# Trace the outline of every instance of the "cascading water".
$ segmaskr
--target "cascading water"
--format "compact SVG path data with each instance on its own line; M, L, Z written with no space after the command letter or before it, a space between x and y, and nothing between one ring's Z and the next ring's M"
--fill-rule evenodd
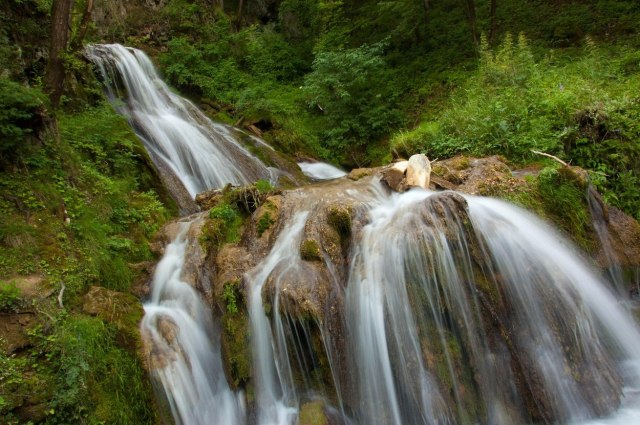
M245 423L244 395L232 393L225 378L219 349L220 341L219 331L213 323L211 313L196 290L181 279L188 241L185 235L191 223L182 223L182 228L175 240L166 246L164 256L157 266L154 275L151 299L144 305L145 314L141 324L141 330L145 343L152 373L161 385L176 423L185 425L216 424L224 425Z
M250 409L245 408L244 395L231 391L225 377L220 350L220 330L196 290L181 279L186 254L188 222L167 249L154 274L153 291L141 326L154 376L161 385L177 424L228 424L291 425L302 417L301 403L309 391L324 395L327 404L338 404L342 422L365 425L410 424L444 424L585 423L593 417L606 415L622 406L616 417L589 423L624 424L640 417L640 333L631 316L574 251L548 227L521 210L498 201L448 193L439 194L414 189L402 195L385 195L377 181L364 193L351 188L336 190L332 182L319 185L318 196L303 200L304 207L282 225L271 250L245 277L250 313L255 398ZM203 190L231 183L242 184L270 176L269 170L236 143L227 127L210 122L190 103L172 93L160 79L144 53L117 45L90 46L87 53L100 69L112 99L126 99L117 109L127 116L153 157L177 175L191 197ZM300 345L312 351L308 329L301 325L303 343L291 346L291 335L298 331L295 314L287 316L283 284L314 284L311 277L333 280L341 306L313 312L331 373L330 388L317 387L310 379L295 374L309 365L299 354ZM316 206L326 198L323 188L362 206L348 241L334 243L335 251L348 247L343 274L334 254L323 252L312 266L300 257L300 248ZM330 335L328 325L331 314L344 324L344 335ZM340 346L344 353L333 353Z
M321 162L299 162L298 165L306 176L314 180L326 180L338 178L347 175L344 171L330 164L325 163Z
M257 396L258 425L292 425L296 419L298 399L295 390L284 330L280 314L273 315L273 328L266 316L262 296L262 290L268 278L273 274L278 278L290 273L296 273L301 260L297 254L301 240L307 212L300 212L293 219L289 226L283 229L270 253L247 277L249 284L249 309L253 342L253 352L255 372L254 376ZM275 296L273 310L279 313L279 297ZM276 281L276 292L278 292L279 281Z
M631 361L630 368L623 368L627 385L637 386L638 369L632 364L640 359L640 333L628 313L620 307L612 294L561 240L553 231L519 209L499 201L466 196L470 213L465 214L462 198L443 201L426 192L415 191L383 201L369 211L369 224L363 228L360 242L354 250L348 286L346 311L360 404L354 415L361 424L422 424L473 423L485 416L486 423L503 424L562 421L574 422L605 413L617 407L619 386L615 361ZM535 399L538 406L529 405Z
M220 188L229 183L236 185L248 184L262 178L270 179L273 173L236 141L228 127L212 122L190 102L172 92L160 78L150 60L142 51L117 44L87 46L87 55L97 66L107 87L108 95L120 113L127 117L159 168L168 168L177 176L192 198L197 194L209 189Z

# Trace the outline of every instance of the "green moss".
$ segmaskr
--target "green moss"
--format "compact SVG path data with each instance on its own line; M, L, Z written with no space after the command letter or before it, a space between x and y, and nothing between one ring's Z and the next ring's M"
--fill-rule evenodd
M227 203L223 202L212 208L209 213L209 217L206 221L202 228L200 239L200 243L205 249L215 251L224 243L237 243L240 239L243 222L243 218L237 208Z
M223 315L222 320L223 327L222 338L222 351L226 374L231 385L235 388L243 387L247 385L251 377L251 366L252 360L250 348L250 332L249 319L244 311L241 310L234 313L228 312Z
M20 291L16 286L14 282L4 282L0 281L0 312L17 312L25 305L25 301L22 299Z
M320 261L322 260L320 247L317 241L310 239L306 239L301 243L300 250L301 258L306 261Z
M265 231L269 229L274 222L269 211L265 211L260 217L257 222L257 227L258 236L261 237Z
M350 208L342 205L332 205L328 208L327 215L327 220L329 224L342 236L346 236L350 235L351 231L352 222L352 212Z
M575 174L570 174L554 166L545 168L539 173L537 186L546 215L564 230L584 249L588 251L592 250L595 244L591 220L586 197L586 190L582 183L576 178Z
M328 425L328 421L326 416L324 412L324 404L321 400L306 403L301 406L299 417L299 425Z
M223 291L221 296L224 303L225 309L229 314L235 314L239 312L239 291L239 282L235 281L230 282L226 282L223 286Z

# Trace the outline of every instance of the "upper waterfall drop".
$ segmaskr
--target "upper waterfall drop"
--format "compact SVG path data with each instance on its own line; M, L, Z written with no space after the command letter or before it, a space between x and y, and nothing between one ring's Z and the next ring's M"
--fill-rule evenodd
M147 55L140 50L116 44L97 44L86 47L87 55L97 66L103 78L109 97L119 112L127 117L137 134L143 141L150 154L160 169L168 169L177 177L192 199L199 193L209 189L220 188L227 184L244 185L260 179L270 179L271 171L247 150L237 142L227 126L213 122L187 100L173 93L161 79Z

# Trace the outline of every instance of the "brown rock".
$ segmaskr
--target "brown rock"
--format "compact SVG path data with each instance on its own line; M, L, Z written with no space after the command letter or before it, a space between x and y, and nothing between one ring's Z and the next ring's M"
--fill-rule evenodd
M348 173L347 178L348 178L355 181L362 179L364 177L372 175L375 171L374 169L368 168L358 168L352 170Z

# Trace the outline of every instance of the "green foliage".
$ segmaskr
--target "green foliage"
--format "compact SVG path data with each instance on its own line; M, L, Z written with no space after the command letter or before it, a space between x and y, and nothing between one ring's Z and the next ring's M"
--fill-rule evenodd
M5 312L17 312L24 306L24 302L21 296L20 290L16 287L15 283L11 282L0 282L0 311Z
M243 222L242 217L238 209L226 202L222 202L210 210L209 214L209 218L203 226L200 242L206 247L216 250L224 243L234 243L239 241L240 237L240 232Z
M499 48L493 51L484 38L481 46L479 71L453 93L448 103L441 107L439 112L421 123L415 129L395 134L391 143L393 149L406 155L422 151L432 158L450 157L460 153L479 156L499 154L514 162L521 164L534 159L533 149L556 155L591 171L593 180L608 202L638 217L640 162L640 128L637 123L640 116L640 106L636 94L640 87L640 73L632 73L635 55L626 48L602 49L591 38L585 44L585 50L575 58L571 56L558 58L551 54L542 60L536 60L527 39L521 34L516 42L508 34Z
M379 43L371 46L364 45L359 48L317 53L313 66L313 71L305 77L305 90L310 98L308 106L318 111L324 130L320 135L324 144L342 163L349 157L357 162L364 159L357 156L366 144L383 136L400 122L400 115L393 105L398 93L389 92L386 85L388 69L382 56L384 45Z
M222 296L222 300L224 301L226 310L229 314L237 314L239 311L238 307L238 303L237 284L233 282L228 282L224 284Z
M265 231L269 229L274 222L275 222L271 216L270 212L268 211L267 211L262 214L258 220L257 224L257 228L258 236L261 237Z
M273 191L275 188L268 180L264 179L258 179L260 180L256 181L254 185L257 191L264 194Z
M36 346L44 355L56 378L56 390L51 405L51 415L47 422L52 424L73 423L112 423L131 424L152 422L153 415L150 409L151 403L151 394L148 381L135 354L117 346L115 329L95 318L77 316L61 321L52 334L46 334L41 330L36 330L32 336L38 341Z
M0 77L0 168L7 160L14 159L18 153L24 149L23 145L30 142L26 139L26 135L32 135L42 127L42 114L44 110L44 95L38 90L25 87L8 79Z

